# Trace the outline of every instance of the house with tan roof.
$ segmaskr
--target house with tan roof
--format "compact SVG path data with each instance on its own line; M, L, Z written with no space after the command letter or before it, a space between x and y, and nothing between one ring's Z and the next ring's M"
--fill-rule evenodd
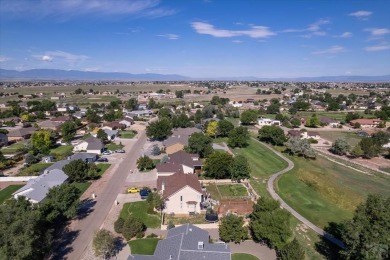
M165 201L165 205L164 212L170 214L170 213L179 214L200 213L200 205L203 201L203 194L201 186L197 175L191 174L185 174L182 172L178 172L174 174L169 176L159 176L157 180L157 190L162 196Z
M172 154L179 151L184 149L184 147L188 145L188 140L190 136L191 135L196 132L201 132L201 130L197 128L176 128L178 129L174 129L172 134L169 138L164 141L163 140L163 145L167 154Z

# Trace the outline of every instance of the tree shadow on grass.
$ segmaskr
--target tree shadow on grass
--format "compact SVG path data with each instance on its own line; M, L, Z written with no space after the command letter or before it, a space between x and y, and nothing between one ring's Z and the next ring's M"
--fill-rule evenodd
M315 244L315 248L320 254L324 255L326 259L334 260L338 259L342 259L340 254L342 250L343 249L329 241L326 237L322 236L320 241ZM341 223L330 222L327 227L324 228L324 231L328 233L327 236L332 236L337 239L341 240L343 231L345 226Z
M76 219L79 220L86 218L89 214L93 212L94 209L93 208L96 203L96 200L88 199L86 199L82 201L78 210L77 213Z

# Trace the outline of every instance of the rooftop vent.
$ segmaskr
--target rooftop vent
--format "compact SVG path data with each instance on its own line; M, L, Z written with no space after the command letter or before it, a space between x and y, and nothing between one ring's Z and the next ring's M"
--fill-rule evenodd
M203 249L204 248L204 244L203 241L198 241L198 249Z

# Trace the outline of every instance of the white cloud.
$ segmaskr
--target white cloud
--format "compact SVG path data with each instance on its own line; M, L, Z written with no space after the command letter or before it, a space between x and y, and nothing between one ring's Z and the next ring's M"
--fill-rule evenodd
M231 42L236 43L238 44L244 42L240 40L234 40Z
M349 16L353 16L359 19L365 20L369 18L368 17L372 15L372 12L368 11L360 10L362 11L353 12L355 13L350 13Z
M202 34L210 35L214 37L220 38L224 38L242 36L247 36L253 38L266 38L270 36L276 35L277 34L271 31L270 31L268 27L262 26L257 26L253 25L247 30L235 30L217 29L212 25L207 23L201 22L195 22L191 23L192 27L196 30L197 33Z
M386 28L368 28L370 29L365 29L365 31L369 31L372 35L373 36L382 36L390 33L390 30Z
M117 0L113 1L109 0L37 0L33 1L27 0L20 0L16 1L12 0L3 0L1 3L1 13L14 13L18 15L23 15L27 13L42 16L47 16L55 14L70 15L98 14L101 15L123 15L127 14L152 17L161 17L175 14L177 12L173 9L165 8L160 6L161 0Z
M41 58L42 61L46 61L50 62L54 59L50 56L48 55L43 55Z
M35 58L44 61L49 62L57 60L64 61L69 63L73 63L80 62L87 60L89 57L85 55L79 55L66 52L57 50L58 51L46 51L45 53L38 55L33 55L31 56Z
M309 25L308 26L307 28L303 29L294 29L292 28L283 30L280 32L287 33L305 32L309 32L306 34L302 36L306 38L310 38L313 36L324 36L328 34L326 32L321 30L321 27L324 25L332 23L327 19L321 19Z
M5 62L11 60L11 58L4 56L0 56L0 62Z
M381 44L379 45L366 47L365 50L369 52L381 51L388 50L390 49L390 45L388 44Z
M336 46L331 46L330 48L326 49L313 52L311 53L314 54L318 55L325 54L337 54L345 51L345 48L342 46L334 45Z
M343 33L337 37L341 38L348 38L352 37L353 34L350 32L345 32Z
M157 35L157 36L166 38L170 40L176 40L180 37L178 35L174 34L163 34L161 35Z

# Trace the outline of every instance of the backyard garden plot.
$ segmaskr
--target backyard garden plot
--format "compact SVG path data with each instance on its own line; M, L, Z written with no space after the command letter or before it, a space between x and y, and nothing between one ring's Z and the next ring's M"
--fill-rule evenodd
M187 223L194 224L208 224L210 223L205 220L205 214L200 214L184 216L173 216L169 214L165 214L163 218L163 225L167 225L170 223L174 224L175 225L182 225Z
M238 184L219 184L211 183L207 185L207 190L210 194L212 198L216 200L220 200L224 198L238 198L249 197L248 192L246 187L242 184L236 183Z

